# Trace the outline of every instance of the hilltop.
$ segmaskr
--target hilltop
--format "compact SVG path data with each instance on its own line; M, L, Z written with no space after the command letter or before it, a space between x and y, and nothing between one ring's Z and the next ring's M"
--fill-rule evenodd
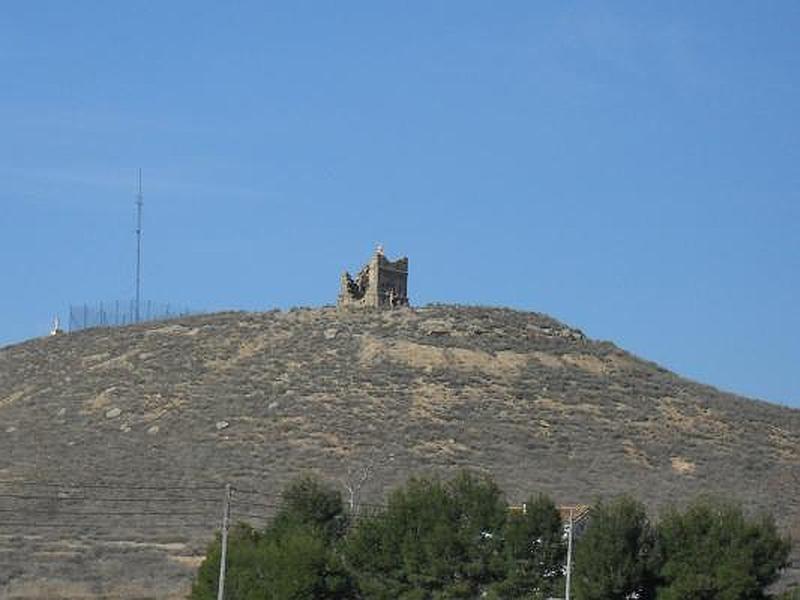
M740 499L750 510L771 510L785 529L800 539L800 411L732 395L686 379L541 314L494 308L432 306L418 309L374 310L302 309L261 313L224 313L111 329L95 329L35 340L0 349L0 509L0 596L9 598L182 597L219 519L223 484L230 483L243 490L233 514L256 520L268 515L283 484L297 473L312 471L333 482L369 462L375 470L364 488L364 501L379 502L387 489L419 471L449 472L466 467L492 473L513 502L541 490L562 503L590 503L599 496L628 492L644 500L654 509L704 493Z

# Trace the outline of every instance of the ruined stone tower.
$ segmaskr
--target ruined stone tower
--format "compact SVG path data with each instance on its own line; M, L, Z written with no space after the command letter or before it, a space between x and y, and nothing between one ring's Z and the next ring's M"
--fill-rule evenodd
M403 257L395 261L390 261L384 256L383 249L379 246L369 263L362 268L354 280L346 271L342 276L338 303L339 307L361 306L366 307L383 307L388 308L408 305L407 285L408 269L408 259Z

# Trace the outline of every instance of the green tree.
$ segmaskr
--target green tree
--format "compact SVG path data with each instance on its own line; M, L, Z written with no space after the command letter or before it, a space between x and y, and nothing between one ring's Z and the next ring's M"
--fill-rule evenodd
M576 600L609 600L633 598L646 600L654 597L657 567L654 554L655 536L644 507L640 502L628 497L622 497L608 503L600 502L592 509L590 522L586 531L576 544L575 549L573 577Z
M525 598L544 598L557 595L562 588L562 571L566 554L561 517L557 508L551 499L545 496L531 497L525 504L525 511L508 514L503 530L503 578L489 589L489 596L506 599Z
M724 502L714 502L707 499L698 501L682 512L673 509L666 514L657 527L662 564L661 571L662 584L658 590L657 600L761 600L768 597L765 589L777 580L781 569L786 566L790 550L789 540L780 536L772 517L764 516L748 520L741 507Z
M332 542L342 536L347 528L347 518L340 492L326 485L314 476L306 475L291 481L284 490L281 496L281 507L272 521L269 529L274 533L285 527L294 527L298 525L307 525L319 531L328 541Z
M463 473L447 483L427 478L414 478L391 494L385 511L362 520L349 537L346 554L349 563L355 571L360 588L367 598L379 600L406 600L475 598L502 575L501 535L507 512L500 490L491 479Z
M257 596L259 589L257 578L253 576L258 570L260 551L261 534L248 525L238 523L229 531L226 585L228 598L234 598L238 600L248 600ZM205 559L199 569L190 596L194 600L216 600L217 592L221 546L220 534L215 539L208 548Z
M351 577L341 561L338 545L343 531L343 517L341 497L316 479L306 477L291 482L282 495L282 507L266 529L261 533L241 523L231 529L229 536L226 586L226 600L298 600L310 598L341 600L358 597ZM216 600L220 555L220 540L217 536L198 572L191 594L193 600Z

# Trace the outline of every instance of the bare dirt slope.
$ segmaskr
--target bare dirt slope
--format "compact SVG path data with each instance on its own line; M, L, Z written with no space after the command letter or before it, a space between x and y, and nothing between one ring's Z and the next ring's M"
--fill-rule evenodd
M314 471L334 481L372 457L378 467L365 489L366 501L380 502L386 489L416 472L478 469L492 473L515 502L542 490L564 503L589 502L599 496L628 492L645 499L654 509L704 492L738 498L754 509L773 510L782 525L800 539L800 411L738 397L686 380L604 342L596 342L544 315L500 309L436 306L414 310L338 312L327 308L256 314L228 313L115 329L98 329L27 342L0 351L0 598L183 598L221 511L222 486L228 481L243 491L234 495L234 515L256 521L270 513L283 482L302 471Z

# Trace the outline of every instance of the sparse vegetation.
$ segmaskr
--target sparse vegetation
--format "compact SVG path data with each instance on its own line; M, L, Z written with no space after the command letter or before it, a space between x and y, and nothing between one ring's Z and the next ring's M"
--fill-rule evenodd
M604 342L591 341L546 315L476 307L435 306L411 310L342 312L330 309L215 314L124 328L87 330L0 349L0 474L5 494L32 494L17 481L151 485L164 491L143 495L186 498L173 506L196 515L147 520L109 516L78 521L69 511L113 512L92 493L79 503L70 487L48 488L52 502L0 499L0 504L30 526L0 524L0 594L12 598L33 588L82 590L74 596L115 596L121 584L142 597L185 597L193 571L209 543L208 524L218 523L224 483L255 490L270 498L298 473L310 471L337 482L377 449L386 459L359 492L361 504L385 502L386 492L420 470L447 476L464 468L492 473L511 501L520 504L534 488L563 503L586 503L635 489L650 512L706 491L736 498L749 508L774 512L780 530L800 538L800 411L725 394L676 376ZM216 490L191 495L176 493L177 487L198 485ZM800 576L790 569L787 581Z

